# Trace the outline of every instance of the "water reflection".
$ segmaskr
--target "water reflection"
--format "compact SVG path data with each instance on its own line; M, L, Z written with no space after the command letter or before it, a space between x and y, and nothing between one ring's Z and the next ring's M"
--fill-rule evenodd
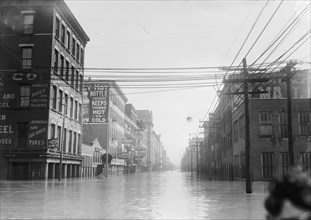
M262 205L265 195L265 185L261 183L253 183L254 194L248 196L244 192L245 182L227 182L209 181L203 176L197 177L188 173L174 172L166 172L164 173L147 173L102 177L91 179L65 179L60 182L56 180L40 181L1 181L1 215L1 219L15 218L20 219L24 218L47 219L129 219L256 219L265 217Z

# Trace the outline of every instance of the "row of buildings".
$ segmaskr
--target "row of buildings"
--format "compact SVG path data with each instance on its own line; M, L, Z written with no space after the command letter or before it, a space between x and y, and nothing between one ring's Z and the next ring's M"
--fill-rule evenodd
M116 83L108 80L104 81L84 80L84 52L89 38L63 0L40 1L34 0L5 0L0 2L0 179L47 179L86 176L92 176L102 173L102 155L107 153L113 157L110 167L110 173L161 170L169 163L165 150L161 142L160 137L153 129L153 123L152 112L148 110L136 110L132 104L128 104L126 97Z
M243 92L243 86L236 84L225 84L220 96L218 104L213 113L209 114L209 119L203 123L204 135L199 138L195 137L189 141L189 145L183 157L181 165L183 170L188 171L197 171L207 174L212 179L224 180L245 179L245 114L244 101L237 95L232 95L233 92ZM288 171L289 166L288 129L287 110L287 86L284 80L284 72L280 71L267 74L268 82L252 83L250 91L266 91L266 93L254 94L250 94L249 103L250 156L251 166L251 177L253 181L264 180L268 180L275 176ZM294 159L294 163L311 172L311 70L294 70L291 80L291 113ZM250 74L251 79L257 76ZM241 78L239 74L233 77Z

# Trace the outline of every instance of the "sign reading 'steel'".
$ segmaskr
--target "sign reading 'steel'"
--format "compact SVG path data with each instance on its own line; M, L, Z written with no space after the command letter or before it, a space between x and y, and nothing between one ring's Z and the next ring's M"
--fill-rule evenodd
M83 91L83 122L85 123L98 124L106 124L108 121L109 96L109 87L108 83L89 82L85 82L84 84Z

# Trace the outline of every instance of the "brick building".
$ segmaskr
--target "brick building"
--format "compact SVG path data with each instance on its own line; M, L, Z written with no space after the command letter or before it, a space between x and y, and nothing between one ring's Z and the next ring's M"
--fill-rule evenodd
M44 1L40 0L1 0L0 5L0 108L1 113L0 128L0 177L12 179L36 179L57 178L60 174L59 169L63 178L79 176L81 171L82 95L84 50L89 38L63 0ZM61 147L63 152L62 169L60 171L60 151Z
M249 99L250 135L251 161L251 171L253 180L266 180L271 178L276 175L288 171L289 165L287 123L287 89L280 73L276 72L269 75L269 82L260 84L259 89L268 93L254 95ZM226 176L230 178L239 179L245 178L245 125L244 102L237 103L236 97L229 102L220 102L214 113L210 117L209 121L205 122L205 136L204 147L207 147L206 164L206 169L211 178L226 179ZM294 157L296 165L300 165L306 170L311 171L311 113L310 70L296 71L292 79L292 114ZM227 171L226 164L229 166L229 171ZM228 103L223 106L222 103Z

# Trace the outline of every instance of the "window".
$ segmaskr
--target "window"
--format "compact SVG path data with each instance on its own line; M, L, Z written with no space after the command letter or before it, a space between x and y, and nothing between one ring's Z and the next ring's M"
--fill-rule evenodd
M61 126L58 126L58 132L57 130L58 134L58 138L57 136L58 140L58 147L60 150L61 140L61 135L62 137L61 132Z
M75 76L74 78L75 74L75 69L73 65L71 68L71 85L74 86L74 82L75 82L74 80Z
M65 110L64 115L68 115L68 94L65 93Z
M77 153L77 141L76 143L77 134L78 133L74 132L73 141L73 153Z
M80 62L83 67L84 64L84 51L82 47L81 46L80 58Z
M51 129L50 134L51 134L50 138L53 139L54 139L56 135L56 130L55 132L56 127L55 124L52 123L51 125Z
M73 104L74 102L72 96L70 99L70 117L73 117L73 108L74 108Z
M76 119L77 121L78 117L77 119L78 115L78 103L75 99L75 108L74 119Z
M82 94L83 90L83 76L84 75L80 74L80 79L79 90Z
M75 83L75 87L78 91L79 87L79 72L80 71L76 70Z
M63 55L61 55L60 58L61 65L60 70L60 76L63 77L64 77L64 68L65 62L64 64L65 60L65 59Z
M27 145L28 137L27 139L28 133L28 123L24 122L19 122L21 123L17 123L17 134L18 132L17 137L17 143L18 147L26 147Z
M83 104L79 103L79 121L82 122L82 105Z
M239 139L238 134L238 120L236 120L235 122L234 120L233 127L233 139L234 143L237 143Z
M80 61L80 47L78 43L77 42L76 55L76 59L79 63Z
M287 138L288 136L288 132L287 117L287 112L280 112L279 115L279 134L282 138L283 137Z
M60 21L58 17L56 17L55 28L55 34L58 39L60 35L60 28L59 30L60 25Z
M23 31L24 34L33 34L33 28L34 18L34 14L24 14L24 18Z
M71 42L71 36L69 31L67 31L67 50L70 50Z
M260 112L260 136L271 136L272 134L272 113L270 112Z
M73 58L74 57L76 52L75 49L76 45L76 41L73 37L72 40L72 52L71 50L72 54Z
M30 85L21 85L20 88L20 107L29 107L30 105Z
M289 156L288 152L281 152L281 170L282 174L284 174L288 173L289 169Z
M299 135L304 136L311 136L311 113L309 112L300 112L299 114L298 112L298 117L299 131Z
M63 147L62 148L63 152L66 152L66 142L67 134L67 130L68 129L64 128L64 131L63 136L64 134L63 139Z
M245 138L245 118L243 114L239 119L239 138L240 140Z
M61 42L64 46L65 45L65 41L66 31L65 27L62 23L61 28Z
M309 172L310 174L311 172L311 152L303 152L305 153L301 153L302 165L303 169Z
M63 91L59 90L59 94L58 101L59 107L58 105L59 109L59 112L62 112L63 102Z
M273 153L267 152L269 153L262 153L261 155L262 173L262 178L264 179L268 179L273 178L274 174L274 160Z
M56 110L57 102L57 87L55 86L53 86L52 91L52 95L51 99L52 103L52 108Z
M23 69L27 69L31 68L32 64L32 47L23 47L22 50L22 67Z
M69 69L70 69L69 65L69 61L66 60L66 68L65 79L68 83L69 79Z
M69 130L69 147L68 152L72 153L72 130Z
M54 49L54 72L56 72L57 74L58 70L58 66L59 54L58 50Z
M78 154L81 154L81 134L78 134Z

